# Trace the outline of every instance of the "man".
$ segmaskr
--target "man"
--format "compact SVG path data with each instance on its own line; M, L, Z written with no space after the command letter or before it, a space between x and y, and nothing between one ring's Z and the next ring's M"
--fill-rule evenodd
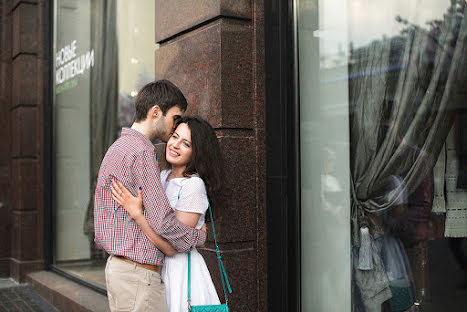
M111 180L119 180L135 195L139 187L143 189L143 197L144 213L151 227L174 246L179 252L187 252L193 247L201 245L207 240L205 232L185 226L177 220L165 194L160 179L153 141L159 139L166 142L170 136L176 121L186 109L187 101L179 89L168 81L163 80L150 83L143 87L135 99L135 121L131 128L123 128L121 137L114 142L107 152L102 162L96 187L94 212L95 218L95 242L109 254L105 271L109 304L112 311L166 311L165 289L160 276L160 268L164 259L164 254L154 247L131 217L112 199L111 188Z

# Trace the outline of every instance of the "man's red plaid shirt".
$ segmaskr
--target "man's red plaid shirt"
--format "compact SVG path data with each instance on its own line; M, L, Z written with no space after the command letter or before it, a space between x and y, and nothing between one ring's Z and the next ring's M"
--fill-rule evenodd
M111 188L111 179L117 179L123 183L132 194L136 195L138 187L142 187L143 195L144 214L153 230L167 240L180 252L187 252L193 247L203 244L206 239L206 234L202 231L191 228L181 223L176 219L174 211L170 205L160 181L160 174L156 158L154 145L143 135L137 131L129 128L123 128L121 137L114 142L107 152L101 164L95 193L94 214L95 242L109 254L122 256L140 263L163 265L164 254L151 243L128 213L112 199Z

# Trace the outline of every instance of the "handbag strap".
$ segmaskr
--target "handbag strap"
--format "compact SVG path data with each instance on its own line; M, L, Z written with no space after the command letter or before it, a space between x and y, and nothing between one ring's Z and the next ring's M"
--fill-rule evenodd
M191 310L191 251L187 253L188 261L188 300L187 298L189 310Z
M223 263L221 257L220 249L219 249L216 237L214 223L211 206L208 197L208 209L210 214L211 222L213 230L214 241L216 246L216 253L219 265L220 272L221 276L221 280L223 288L226 304L228 304L227 288L229 293L232 293L232 290L228 280L227 274ZM188 306L191 310L191 252L187 252L188 264Z

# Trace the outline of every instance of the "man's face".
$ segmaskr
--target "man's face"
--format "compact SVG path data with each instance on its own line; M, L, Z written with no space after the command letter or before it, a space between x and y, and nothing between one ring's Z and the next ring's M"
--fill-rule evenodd
M170 137L171 133L173 132L176 121L182 116L183 112L178 106L174 106L168 110L165 116L161 114L161 115L157 120L155 125L156 129L156 138L166 143Z

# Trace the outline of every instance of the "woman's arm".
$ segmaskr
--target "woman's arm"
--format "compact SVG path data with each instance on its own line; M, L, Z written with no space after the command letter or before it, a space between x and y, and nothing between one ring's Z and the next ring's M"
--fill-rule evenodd
M153 244L167 256L172 256L177 253L176 249L153 230L150 226L142 211L143 206L142 197L142 192L140 188L138 191L138 197L134 197L126 188L120 181L112 181L112 195L113 199L127 211L144 233L151 242Z
M182 223L190 227L195 228L201 215L200 213L196 213L180 211L176 210L175 213L177 219Z

